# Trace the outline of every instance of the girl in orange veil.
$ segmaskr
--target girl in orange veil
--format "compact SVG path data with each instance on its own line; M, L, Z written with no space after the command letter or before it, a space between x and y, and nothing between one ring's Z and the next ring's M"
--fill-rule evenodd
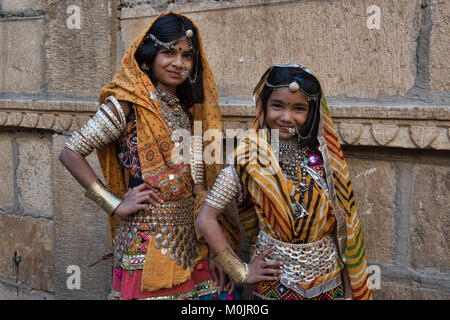
M240 297L237 291L220 292L224 283L216 284L222 278L218 271L208 259L208 246L202 237L196 232L194 224L196 213L206 194L206 188L211 186L220 169L219 165L204 165L198 158L180 159L174 150L175 146L172 135L180 130L187 133L182 140L190 142L190 151L201 157L202 149L207 144L202 141L203 132L212 128L221 130L221 117L214 80L204 52L198 29L187 17L174 13L164 13L155 18L149 26L137 37L123 57L121 66L110 83L101 89L99 101L100 107L95 116L68 140L59 159L87 191L86 195L110 213L109 221L111 241L114 252L114 266L112 289L109 295L110 299L232 299ZM238 249L240 242L239 228L230 215L221 220L221 225L230 242ZM83 158L95 148L97 152L105 181L100 181ZM194 123L200 128L192 138Z

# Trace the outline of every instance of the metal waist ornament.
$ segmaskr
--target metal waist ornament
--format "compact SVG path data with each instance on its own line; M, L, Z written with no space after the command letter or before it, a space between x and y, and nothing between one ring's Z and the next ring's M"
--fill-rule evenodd
M141 211L135 214L125 217L120 223L117 229L114 239L114 264L126 270L141 269L145 261L146 247L141 254L137 254L133 251L136 249L138 233L148 238L148 244L153 236L154 238L154 248L160 251L161 255L169 255L170 261L176 261L177 266L181 266L185 269L194 265L194 261L198 256L199 243L197 241L194 229L194 200L192 197L182 200L167 201L158 207L151 207L149 211Z
M255 243L255 249L262 252L269 248L276 248L268 257L267 260L280 260L284 262L281 268L284 271L279 280L289 288L299 293L303 296L309 298L330 290L338 286L341 282L340 274L323 283L319 286L309 289L305 289L298 284L308 283L318 278L323 275L335 272L337 266L338 252L332 234L327 234L321 239L315 242L303 244L297 244L287 243L273 238L265 232L261 230Z

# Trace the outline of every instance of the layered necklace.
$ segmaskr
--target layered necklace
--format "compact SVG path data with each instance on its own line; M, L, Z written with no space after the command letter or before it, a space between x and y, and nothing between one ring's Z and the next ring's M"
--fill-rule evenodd
M293 191L290 195L291 201L293 205L294 215L295 220L308 216L308 213L303 206L304 196L304 192L308 189L308 185L306 183L306 175L307 171L305 161L308 151L308 147L300 147L297 137L297 135L287 140L279 139L279 152L280 156L279 161L280 167L286 178L287 179L292 179L293 183ZM301 170L301 182L299 179L299 166ZM296 200L296 195L299 194L299 201Z
M189 116L180 105L179 100L176 96L169 93L165 91L161 88L157 86L156 89L159 96L161 100L161 109L163 118L165 122L169 127L173 131L180 128L190 130L191 126L191 120Z

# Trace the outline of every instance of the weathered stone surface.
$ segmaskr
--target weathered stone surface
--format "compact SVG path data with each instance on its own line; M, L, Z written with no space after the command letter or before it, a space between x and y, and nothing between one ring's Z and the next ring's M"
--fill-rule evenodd
M0 212L0 225L2 226L0 234L0 261L0 278L10 282L13 282L28 288L51 292L54 287L54 245L53 222L47 219L34 218L30 217L21 217ZM16 250L21 257L18 275L15 269L14 271L13 257Z
M11 135L5 132L0 132L0 162L2 165L2 169L0 172L0 210L6 206L11 206L14 202L14 195L13 172L13 160L12 139Z
M347 144L353 144L357 142L360 138L363 131L363 125L356 123L342 123L338 126L339 130L340 136L343 142Z
M450 149L450 141L448 133L450 110L447 106L421 106L417 105L391 106L378 105L364 106L329 105L333 118L333 120L337 127L340 140L345 144L355 145L392 147L414 149L421 149L425 148L446 150Z
M450 188L450 167L448 162L441 165L437 164L419 164L415 165L412 174L414 178L414 187L411 206L411 210L412 220L410 242L411 240L411 265L414 269L419 270L429 267L445 270L450 269L450 218L449 214L450 210L448 195Z
M446 92L450 91L450 59L448 53L450 50L450 43L449 39L450 31L450 25L448 22L450 18L450 2L443 0L433 0L431 3L431 14L432 26L430 38L430 86L432 91L439 92Z
M84 125L87 121L98 109L98 104L94 101L89 102L85 101L49 101L43 100L39 101L25 100L0 100L0 126L17 126L26 128L45 129L49 129L58 132L64 132L76 130L82 125Z
M386 264L391 264L393 255L395 232L395 223L394 219L395 207L395 190L396 186L395 175L395 170L389 161L377 160L359 157L353 155L346 156L353 188L357 209L360 219L363 232L365 248L368 260Z
M371 131L372 135L378 144L382 146L386 145L393 140L394 140L397 135L399 131L399 130L398 126L394 125L374 124L372 124L371 129Z
M7 284L0 282L0 300L54 300L54 295L48 292L35 290L31 290L22 286L7 285Z
M270 4L266 1L245 0L237 2L223 2L170 5L168 9L184 13L195 21L200 29L208 58L214 74L220 96L251 96L254 87L265 69L273 63L294 62L301 63L316 73L322 81L327 94L371 98L403 95L413 86L416 72L415 60L417 39L419 27L417 16L420 10L420 3L412 1L366 0L362 1L350 0L337 2L329 1L274 2ZM141 19L127 19L121 21L121 39L126 47L138 34L153 17ZM380 7L380 29L369 29L366 22L373 14L366 12L371 4ZM123 16L131 17L130 10L137 16L143 13L140 8L123 10Z
M2 43L0 51L1 60L0 67L0 92L13 92L18 93L22 92L29 93L35 93L39 92L43 83L44 75L43 76L44 65L43 50L42 50L44 39L44 23L43 19L33 19L29 20L10 20L0 21L0 43Z
M134 40L139 36L141 32L143 32L146 27L155 17L138 18L134 18L129 20L120 20L120 37L118 53L117 68L119 68L122 62L122 58ZM157 15L158 13L152 9L150 14Z
M16 287L6 285L1 282L0 283L0 300L18 300L18 293Z
M420 148L425 148L432 144L435 140L437 136L438 131L436 127L434 126L425 126L421 125L423 126L412 126L410 127L410 131L411 137L415 144Z
M446 300L450 299L450 294L444 291L429 289L421 287L416 283L411 283L411 285L403 284L398 283L393 281L382 281L380 290L373 290L373 296L374 300Z
M4 11L14 13L23 12L27 10L28 9L38 10L42 10L44 7L44 0L0 0L0 8Z
M110 27L109 1L105 0L86 1L78 0L45 0L45 26L46 38L45 45L47 80L47 92L62 93L81 96L98 96L99 89L111 79L111 66L112 52L110 48L113 39Z
M55 291L56 299L105 299L111 284L111 272L110 261L103 261L91 268L87 267L111 251L106 213L90 200L84 197L84 190L58 160L59 153L63 148L67 137L59 135L53 135L53 163L54 207L55 235L58 240L55 244ZM69 276L66 269L73 264L79 267L81 272L81 289L68 289L66 282ZM87 157L89 162L98 176L102 177L101 171L95 153Z
M49 218L53 217L53 208L52 203L53 193L51 181L52 170L51 143L49 136L34 132L32 133L26 133L18 135L17 139L19 158L19 163L17 171L17 177L19 192L19 201L26 212L31 214Z

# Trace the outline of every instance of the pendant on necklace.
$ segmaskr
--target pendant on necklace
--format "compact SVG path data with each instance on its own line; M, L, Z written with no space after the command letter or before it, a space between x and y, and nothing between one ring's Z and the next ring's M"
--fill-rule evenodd
M305 161L307 153L307 148L300 148L296 139L280 140L280 166L282 171L287 179L292 179L293 189L292 194L290 195L293 211L293 217L297 220L308 216L308 213L302 205L304 197L304 193L308 190L308 186L306 183L306 173L307 171ZM295 200L295 196L299 193L300 201ZM299 166L301 169L301 181L299 178Z
M303 218L309 215L308 214L308 213L300 203L295 199L294 195L291 195L291 201L293 205L294 215L293 215L296 220Z

